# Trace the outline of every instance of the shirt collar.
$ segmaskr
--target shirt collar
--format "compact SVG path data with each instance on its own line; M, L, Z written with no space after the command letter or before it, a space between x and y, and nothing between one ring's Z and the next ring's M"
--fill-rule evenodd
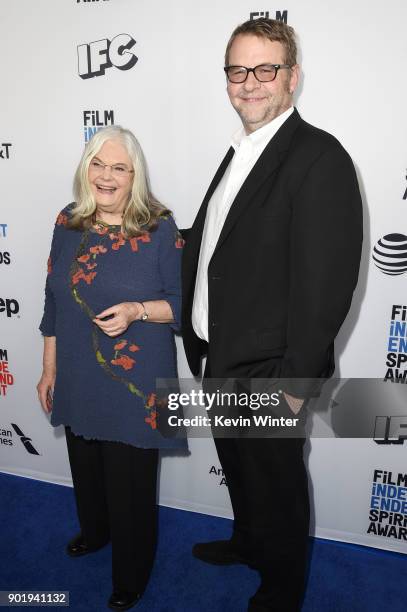
M259 129L248 135L247 135L242 125L233 135L231 141L231 146L237 151L240 146L244 141L256 148L264 148L282 125L294 111L294 107L292 106L274 119Z

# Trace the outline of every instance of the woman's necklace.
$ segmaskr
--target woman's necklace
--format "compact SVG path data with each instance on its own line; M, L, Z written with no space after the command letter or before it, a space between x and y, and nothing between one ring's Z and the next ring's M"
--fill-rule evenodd
M106 228L109 229L113 229L117 230L117 228L121 229L121 224L109 224L101 220L96 219L93 225L95 229L96 229L100 231Z

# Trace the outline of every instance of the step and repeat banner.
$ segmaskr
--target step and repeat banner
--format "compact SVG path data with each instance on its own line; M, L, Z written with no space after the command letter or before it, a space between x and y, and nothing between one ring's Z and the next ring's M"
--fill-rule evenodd
M263 15L284 20L298 31L302 77L295 103L304 119L334 134L351 154L357 170L365 207L365 240L360 278L353 305L336 343L339 376L343 378L374 378L393 390L407 384L407 166L405 118L407 40L405 34L407 4L402 0L387 3L371 0L337 2L288 0L277 3L240 0L213 2L148 0L23 0L0 4L0 44L2 60L0 112L0 166L2 193L0 208L0 469L6 472L68 485L71 481L63 432L52 428L38 403L35 389L42 367L42 338L37 328L42 314L46 266L54 221L59 211L72 199L72 178L85 143L101 127L117 123L134 131L147 157L153 191L173 212L180 228L191 224L210 181L240 121L227 100L223 63L224 49L231 32L237 24ZM312 438L306 446L316 536L407 552L407 463L403 432L407 431L407 413L393 417L388 409L379 411L370 437L349 439ZM160 504L227 517L231 515L226 483L211 439L190 439L190 456L162 457ZM180 377L190 377L179 337L177 341ZM355 414L364 407L355 402Z

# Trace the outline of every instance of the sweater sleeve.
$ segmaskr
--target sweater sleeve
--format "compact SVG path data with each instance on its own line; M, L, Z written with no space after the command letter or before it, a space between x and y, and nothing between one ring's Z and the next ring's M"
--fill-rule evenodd
M55 336L55 328L56 310L55 299L50 284L50 275L51 277L53 267L59 254L63 237L63 233L65 230L65 226L67 219L66 208L58 216L54 228L50 254L48 259L47 272L47 277L45 287L45 294L44 309L42 319L39 328L43 336Z
M159 258L159 269L161 278L163 297L170 305L173 315L174 322L171 325L177 332L180 328L181 294L181 265L182 249L184 242L172 217L159 220L160 225L159 229L160 235Z

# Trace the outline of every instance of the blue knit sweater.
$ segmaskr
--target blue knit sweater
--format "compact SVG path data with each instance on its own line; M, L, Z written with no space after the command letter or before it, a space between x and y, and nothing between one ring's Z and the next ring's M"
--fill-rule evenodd
M156 378L176 378L176 355L173 330L179 326L180 308L180 272L182 240L171 216L160 218L157 229L140 237L129 239L123 237L118 226L109 226L77 232L66 227L70 212L69 205L58 215L53 236L45 293L45 307L40 329L44 336L56 336L57 358L57 371L51 421L54 426L69 425L74 433L87 438L122 442L143 448L183 448L187 445L183 435L168 427L165 408L157 397ZM173 325L138 321L133 322L122 336L111 338L102 332L92 321L95 315L120 302L165 300L170 304L174 317Z

